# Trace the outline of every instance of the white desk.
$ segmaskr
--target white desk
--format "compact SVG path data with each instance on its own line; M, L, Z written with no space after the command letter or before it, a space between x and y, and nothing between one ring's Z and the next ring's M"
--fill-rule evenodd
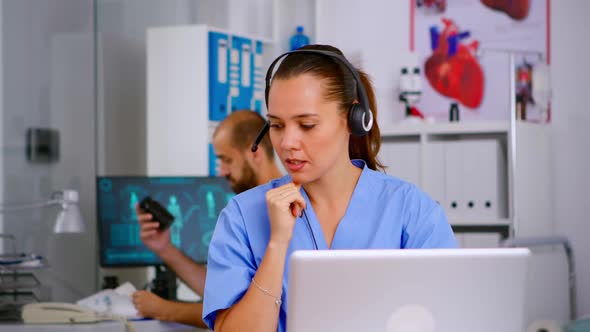
M5 332L81 332L126 332L125 326L122 322L112 321L90 324L64 324L48 325L20 324L14 323L4 324L0 324L0 331ZM210 330L202 329L182 324L163 322L155 320L144 320L132 322L137 332L205 332Z

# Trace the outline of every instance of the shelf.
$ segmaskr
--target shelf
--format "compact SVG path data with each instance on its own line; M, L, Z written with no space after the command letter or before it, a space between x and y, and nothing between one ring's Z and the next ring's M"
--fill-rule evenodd
M31 273L27 273L25 274L21 273L17 274L11 273L11 274L0 275L0 292L5 291L12 291L26 289L31 289L39 287L40 283L38 279Z
M455 233L496 233L500 234L501 238L506 239L510 237L510 225L462 225L452 224L451 227Z
M47 262L45 258L34 254L29 254L22 253L18 254L0 254L0 277L6 274L31 271L47 268L48 266Z
M473 218L465 219L467 218L457 219L452 219L448 222L453 226L511 226L511 219L485 219L481 217L477 218Z
M380 129L381 136L384 138L391 137L399 137L414 136L419 137L422 133L424 129L424 124L411 124L405 125L395 124L393 125L381 126Z
M400 124L386 125L381 127L381 136L385 138L390 137L396 137L419 136L424 134L437 135L450 135L473 134L501 134L508 133L509 129L509 123L506 121L483 121L479 122L438 123L432 124L425 123L411 124Z

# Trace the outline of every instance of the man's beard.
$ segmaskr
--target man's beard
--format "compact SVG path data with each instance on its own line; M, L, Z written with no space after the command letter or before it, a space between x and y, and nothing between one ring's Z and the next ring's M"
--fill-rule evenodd
M253 170L246 161L241 171L241 178L237 179L230 177L228 177L233 191L237 194L250 189L258 185L257 177Z

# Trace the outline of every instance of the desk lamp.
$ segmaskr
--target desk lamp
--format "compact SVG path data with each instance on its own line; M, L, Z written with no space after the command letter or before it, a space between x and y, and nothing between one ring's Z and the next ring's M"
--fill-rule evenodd
M81 233L85 231L85 227L81 213L78 206L79 196L78 192L74 190L65 190L61 191L56 191L52 193L50 199L46 201L28 204L14 205L0 205L0 213L25 210L29 209L47 207L55 205L61 205L61 209L56 218L53 230L54 233Z

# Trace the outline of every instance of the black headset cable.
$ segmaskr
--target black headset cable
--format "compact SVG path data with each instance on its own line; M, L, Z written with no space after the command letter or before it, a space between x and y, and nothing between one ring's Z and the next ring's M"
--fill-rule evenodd
M302 209L302 214L305 218L307 226L312 238L314 244L315 250L317 250L319 249L311 226L310 222L306 213L305 209Z

